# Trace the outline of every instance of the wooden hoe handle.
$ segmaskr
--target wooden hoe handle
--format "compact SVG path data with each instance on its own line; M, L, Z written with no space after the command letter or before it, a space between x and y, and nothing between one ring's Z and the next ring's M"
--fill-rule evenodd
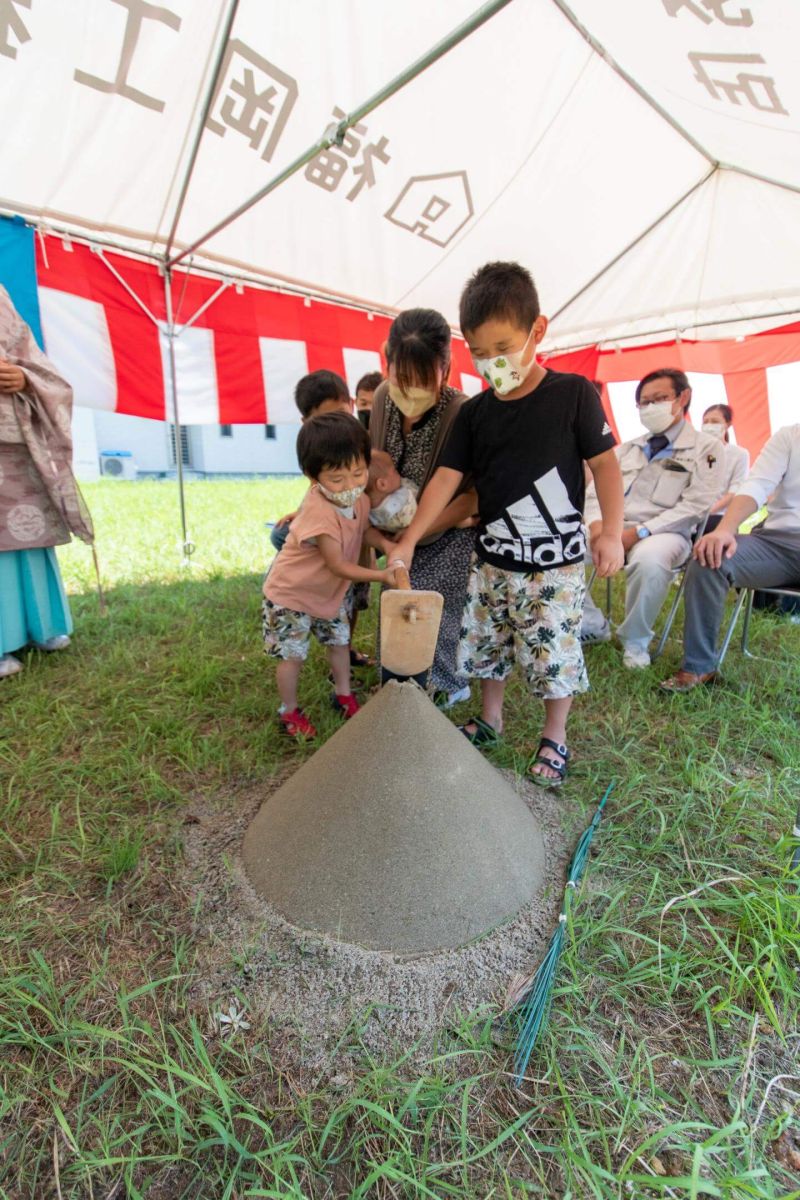
M408 571L405 566L399 563L395 565L390 562L388 566L393 567L395 574L394 588L400 590L412 590L412 587Z
M411 583L409 573L405 566L398 562L394 567L395 577L394 589L399 590L412 591ZM417 603L410 603L403 608L402 612L403 618L407 621L412 623L416 622L418 615Z

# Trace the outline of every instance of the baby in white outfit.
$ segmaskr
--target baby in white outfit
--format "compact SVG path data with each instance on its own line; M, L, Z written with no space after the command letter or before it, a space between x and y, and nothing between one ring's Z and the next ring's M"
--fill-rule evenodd
M382 531L394 532L406 529L410 524L416 512L417 506L416 498L418 489L414 483L400 476L389 454L380 450L372 450L366 491L371 507L369 519L371 525Z

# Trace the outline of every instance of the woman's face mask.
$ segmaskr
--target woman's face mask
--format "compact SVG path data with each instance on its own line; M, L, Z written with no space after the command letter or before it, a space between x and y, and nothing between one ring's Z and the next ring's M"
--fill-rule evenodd
M701 427L702 432L718 438L720 440L724 440L727 434L727 425L717 422L704 422Z
M640 421L651 434L662 433L675 423L676 419L673 413L673 405L671 401L663 401L645 405L639 409Z
M395 384L390 381L388 389L390 398L404 416L413 421L435 406L439 398L439 393L428 388L412 387L402 390Z
M535 351L528 363L523 365L523 360L534 332L532 327L524 345L520 350L492 358L472 358L478 373L498 395L505 396L522 385L536 362Z
M337 507L346 508L351 508L365 491L365 486L363 485L337 492L333 492L325 487L317 481L317 486L322 495Z

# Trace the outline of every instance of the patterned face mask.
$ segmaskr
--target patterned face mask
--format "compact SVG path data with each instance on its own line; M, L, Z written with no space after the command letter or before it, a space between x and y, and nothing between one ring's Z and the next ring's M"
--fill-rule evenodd
M363 485L337 492L333 492L323 486L321 483L317 482L317 486L322 495L337 507L346 508L352 508L365 490L365 486Z
M493 358L472 358L478 373L498 395L503 396L520 387L527 377L536 361L534 353L529 363L523 366L522 361L533 333L533 327L521 350Z

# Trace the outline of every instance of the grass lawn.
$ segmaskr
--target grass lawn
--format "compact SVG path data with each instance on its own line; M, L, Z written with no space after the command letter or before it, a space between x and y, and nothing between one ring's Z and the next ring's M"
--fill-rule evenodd
M23 674L1 684L2 730L0 845L0 1196L24 1200L243 1200L248 1197L508 1198L526 1197L800 1197L799 1067L797 1057L798 882L787 873L800 774L800 627L756 613L750 646L770 661L748 662L732 649L721 688L669 699L653 683L678 662L678 641L651 671L628 674L611 644L589 651L593 691L576 704L571 725L575 762L567 789L588 817L610 778L618 780L575 904L550 1020L521 1091L513 1087L508 1049L496 1044L486 1018L458 1017L423 1070L408 1066L403 1045L389 1062L365 1056L349 1076L286 1067L261 1022L227 1041L208 1034L208 1015L190 1001L197 956L194 915L180 879L187 796L272 775L303 752L278 740L274 681L260 649L259 584L269 549L264 522L295 506L304 488L301 480L188 484L189 526L197 547L191 572L181 569L175 484L99 482L84 489L96 523L110 614L99 616L88 549L77 543L59 552L77 627L72 649L60 655L29 654ZM497 766L519 765L534 747L541 715L516 682L510 693L507 747L494 753ZM309 709L321 713L327 687L318 661L302 686ZM360 627L359 644L369 649L375 628L373 614Z

